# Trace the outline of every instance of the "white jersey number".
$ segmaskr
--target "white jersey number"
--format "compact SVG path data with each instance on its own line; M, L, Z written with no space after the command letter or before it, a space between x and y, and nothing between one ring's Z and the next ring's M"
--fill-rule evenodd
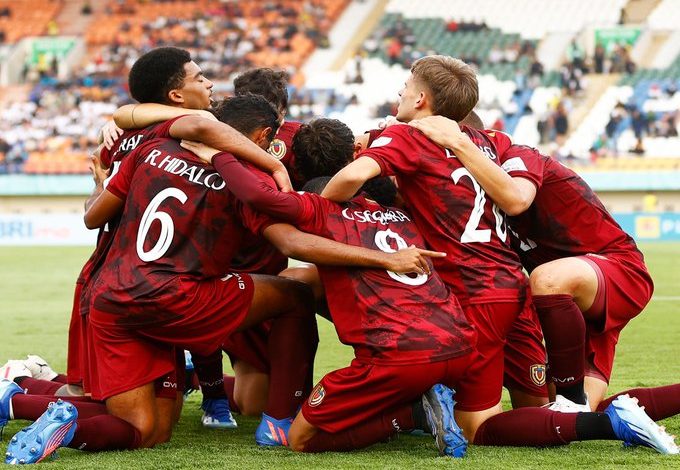
M461 243L488 242L491 240L491 229L478 229L485 211L486 198L484 190L466 168L457 168L451 175L454 183L457 184L463 176L468 177L472 182L475 193L474 205L464 231L461 237ZM505 226L504 214L500 210L494 202L492 208L496 224L495 229L496 233L501 240L505 242L507 238L507 230Z
M170 246L174 235L174 224L170 215L164 212L158 210L158 208L163 201L171 197L177 199L184 205L188 197L184 192L176 188L166 188L160 192L151 200L142 217L138 233L136 245L137 253L140 259L145 262L155 261L163 256ZM144 242L152 224L157 219L161 224L161 230L159 238L151 250L147 251L144 250Z
M392 249L389 240L394 240L398 249L404 249L408 247L406 241L398 234L388 229L376 232L375 241L376 246L382 251L388 253L394 253L399 250ZM418 286L423 284L428 281L428 276L425 274L418 274L414 277L404 274L387 271L388 275L393 279L401 283L413 286Z

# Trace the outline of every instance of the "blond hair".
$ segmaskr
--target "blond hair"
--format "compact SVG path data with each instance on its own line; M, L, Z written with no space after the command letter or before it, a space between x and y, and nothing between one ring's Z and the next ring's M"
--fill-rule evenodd
M431 109L434 115L441 115L459 121L466 117L476 104L479 96L478 85L475 71L463 61L448 56L438 55L433 55L420 58L414 62L411 68L411 72L414 78L429 89L431 96Z

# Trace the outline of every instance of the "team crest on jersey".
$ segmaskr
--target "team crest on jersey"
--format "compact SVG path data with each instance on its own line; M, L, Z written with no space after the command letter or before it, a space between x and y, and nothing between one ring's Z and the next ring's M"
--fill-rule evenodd
M271 143L269 147L268 152L277 159L280 160L285 156L287 149L285 142L279 139L274 139Z
M530 375L531 379L535 385L540 386L545 385L546 381L546 366L543 364L535 364L530 367Z
M313 390L308 400L309 406L311 407L315 407L321 404L326 394L325 390L321 384L317 384Z

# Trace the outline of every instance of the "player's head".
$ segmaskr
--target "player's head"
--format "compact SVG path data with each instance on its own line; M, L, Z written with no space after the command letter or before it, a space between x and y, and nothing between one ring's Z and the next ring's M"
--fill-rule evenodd
M282 120L287 112L288 106L288 92L287 88L289 76L285 71L278 71L268 68L256 68L247 71L236 77L234 81L234 95L241 95L247 93L251 93L264 96L268 100L274 105Z
M224 99L215 105L213 111L218 120L229 125L243 134L262 148L267 149L280 124L278 114L270 102L261 95L245 94Z
M461 120L471 111L478 101L478 84L474 69L460 60L448 56L435 55L424 57L415 61L411 68L411 74L407 80L404 87L399 93L400 99L396 118L402 122L408 122L414 119L431 115L441 115L457 121Z
M130 92L133 98L142 103L161 103L191 109L206 109L210 106L213 83L203 76L201 69L192 59L188 51L173 47L163 47L154 49L143 55L135 62L130 71L128 80Z
M349 127L339 120L324 118L317 118L306 124L301 126L294 137L292 143L292 149L295 154L294 168L297 174L301 176L306 181L322 176L332 176L345 166L352 161L354 149L354 136Z
M397 189L391 178L387 177L377 177L367 181L358 192L360 193L365 192L369 197L383 206L390 206L394 205L397 193ZM322 176L311 179L303 186L303 191L319 194L321 194L332 177L328 176Z
M483 122L477 113L473 110L459 123L482 131L485 127Z

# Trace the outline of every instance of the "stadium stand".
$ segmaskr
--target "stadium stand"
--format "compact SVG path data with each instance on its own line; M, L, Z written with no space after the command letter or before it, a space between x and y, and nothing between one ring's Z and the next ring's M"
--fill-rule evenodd
M53 21L63 4L63 1L53 0L0 0L0 44L13 44L24 37L45 35L46 34L55 33Z

